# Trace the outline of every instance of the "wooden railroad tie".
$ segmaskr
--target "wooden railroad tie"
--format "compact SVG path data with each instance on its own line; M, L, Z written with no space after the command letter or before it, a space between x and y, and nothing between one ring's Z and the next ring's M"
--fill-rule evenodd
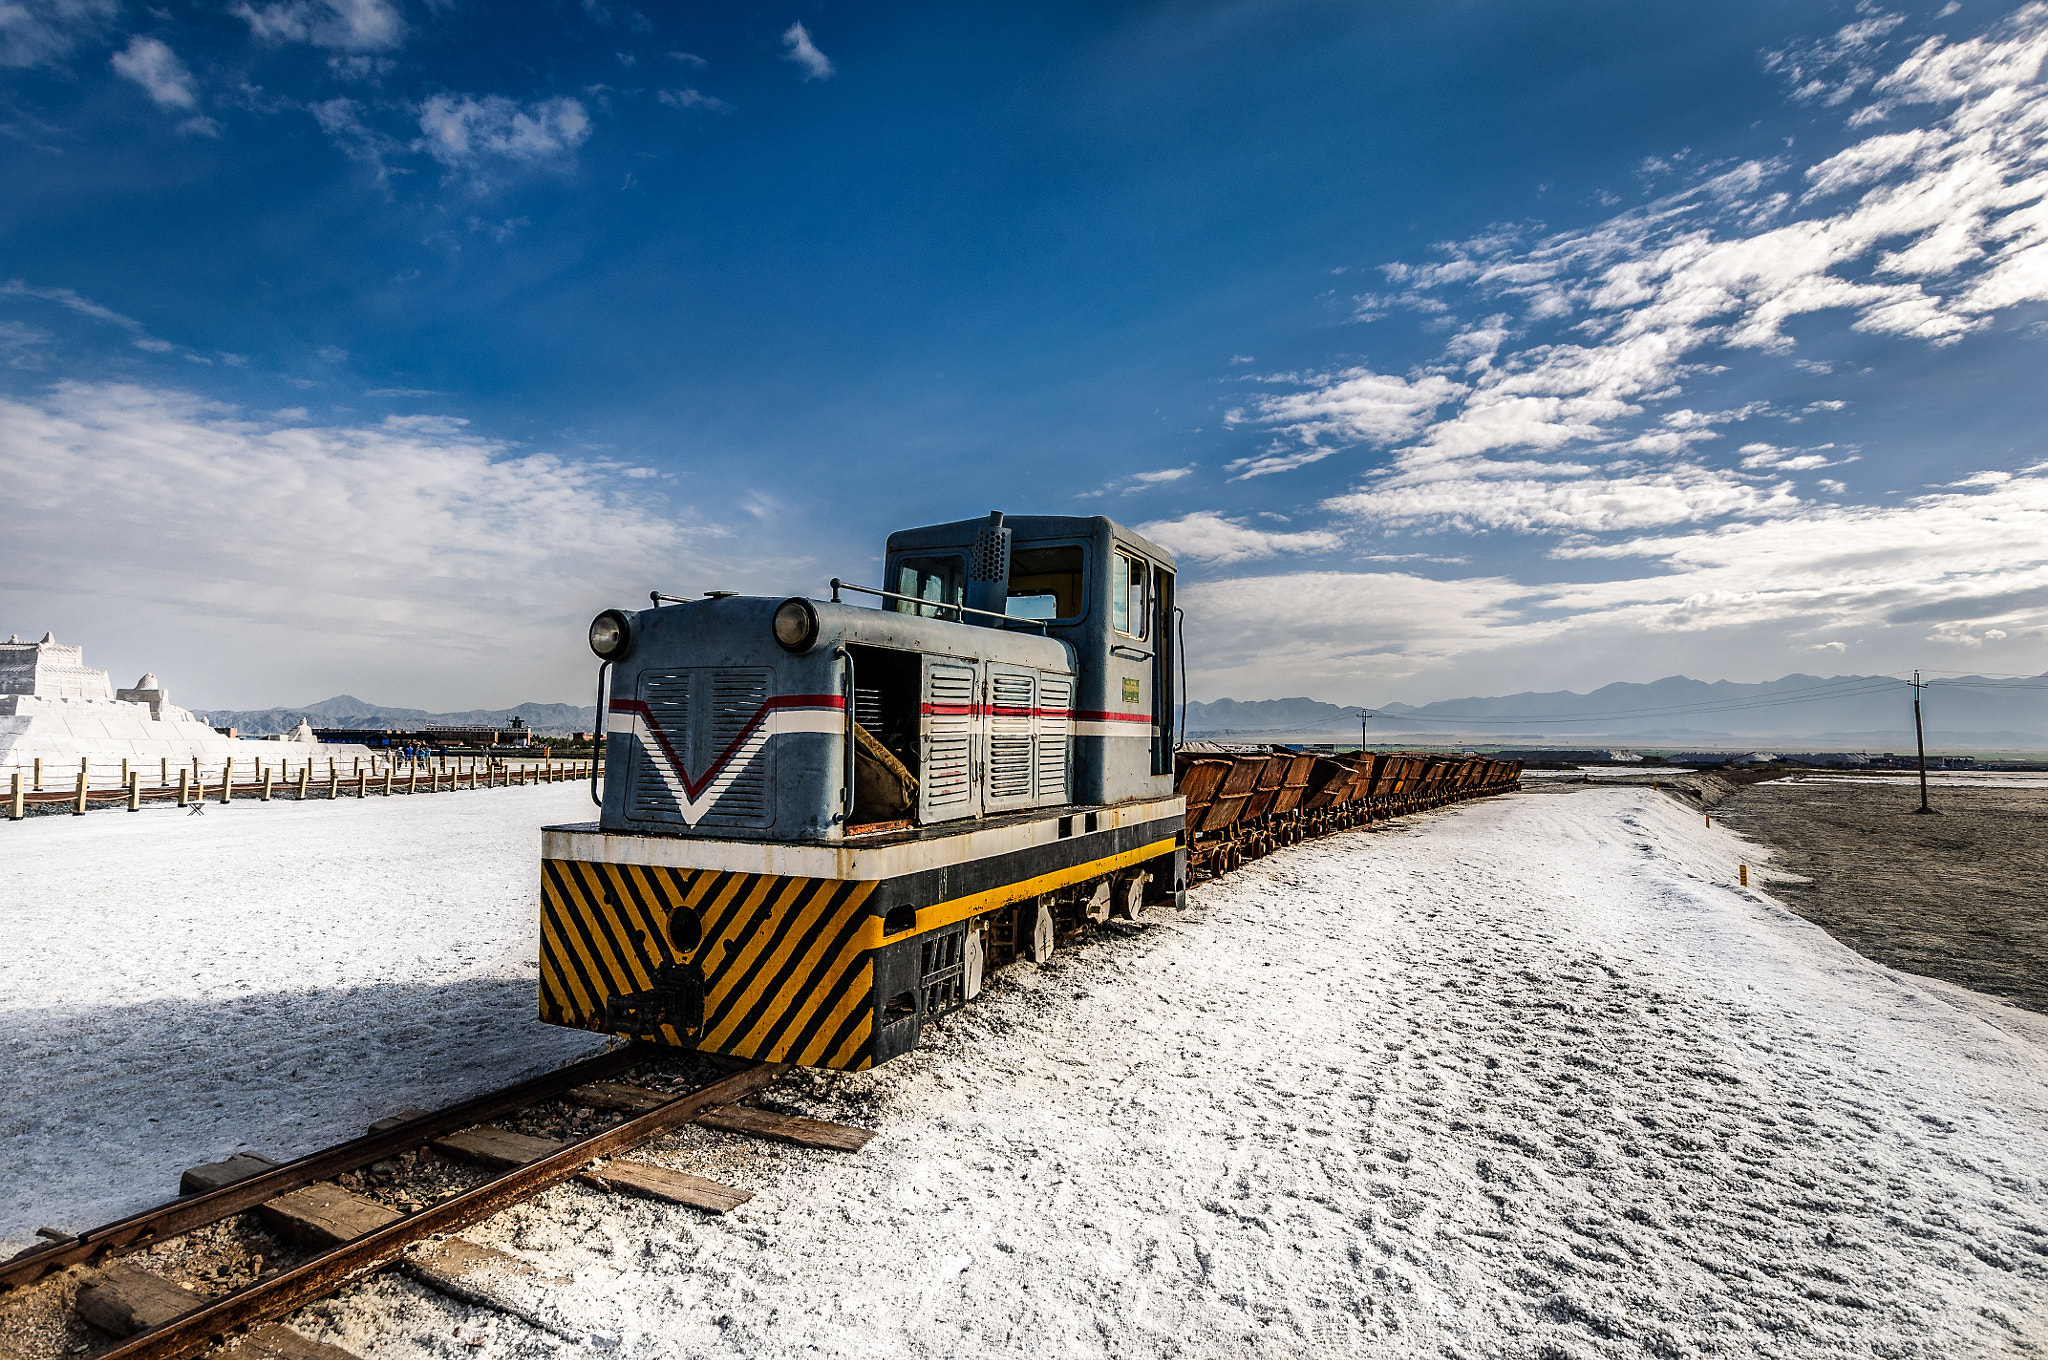
M704 1178L645 1164L613 1159L600 1170L587 1170L576 1175L577 1181L606 1192L626 1191L713 1213L724 1213L752 1199L752 1193ZM434 1140L433 1146L440 1151L503 1170L525 1165L562 1150L567 1145L490 1126L477 1126Z
M406 1214L331 1183L320 1183L298 1189L260 1205L257 1211L266 1224L282 1237L317 1248L338 1245L402 1220Z
M180 1195L202 1194L275 1169L281 1164L254 1152L242 1152L223 1161L191 1168L182 1173L180 1181Z
M783 1115L735 1104L714 1108L700 1116L695 1122L706 1127L831 1151L856 1152L875 1136L872 1131L798 1115Z
M96 1328L120 1339L180 1317L206 1298L124 1260L106 1267L78 1291L77 1310L82 1318ZM250 1330L234 1353L266 1360L358 1360L351 1352L306 1337L278 1323L262 1323Z
M595 1082L573 1088L566 1095L566 1100L593 1107L638 1113L650 1110L665 1102L669 1097L645 1088L614 1082Z

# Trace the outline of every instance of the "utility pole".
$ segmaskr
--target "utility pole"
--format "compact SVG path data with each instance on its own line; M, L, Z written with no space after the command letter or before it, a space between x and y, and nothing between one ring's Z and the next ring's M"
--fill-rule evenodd
M1921 679L1920 672L1916 669L1911 683L1914 693L1913 703L1918 754L1920 805L1915 814L1936 815L1928 803L1927 773L1922 714L1922 691L1925 687Z
M1361 755L1365 754L1367 737L1367 725L1370 715L1369 710L1361 710Z

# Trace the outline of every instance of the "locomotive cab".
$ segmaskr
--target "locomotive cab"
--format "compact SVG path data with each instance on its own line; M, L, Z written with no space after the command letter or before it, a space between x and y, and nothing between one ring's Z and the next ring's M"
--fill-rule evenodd
M1079 663L1072 720L1074 800L1099 805L1172 794L1176 656L1174 559L1165 550L1105 517L1026 516L1007 520L998 512L990 517L897 532L889 538L884 571L890 609L931 618L951 613L970 624L1016 630L1032 620L1071 648Z

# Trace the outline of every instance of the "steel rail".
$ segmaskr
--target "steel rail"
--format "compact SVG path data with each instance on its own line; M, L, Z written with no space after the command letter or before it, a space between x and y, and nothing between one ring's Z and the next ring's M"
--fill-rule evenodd
M123 1255L243 1212L290 1191L356 1169L513 1110L564 1094L574 1087L610 1077L651 1056L652 1045L633 1044L411 1120L383 1132L348 1140L252 1177L206 1192L190 1195L0 1262L0 1291L32 1283L54 1269L107 1256Z
M179 1360L196 1354L229 1331L282 1317L295 1309L389 1266L411 1245L426 1238L458 1232L539 1191L574 1177L593 1160L614 1155L715 1108L730 1104L772 1083L788 1070L787 1063L757 1065L694 1091L544 1158L509 1171L475 1189L332 1248L304 1262L220 1297L98 1353L96 1360Z

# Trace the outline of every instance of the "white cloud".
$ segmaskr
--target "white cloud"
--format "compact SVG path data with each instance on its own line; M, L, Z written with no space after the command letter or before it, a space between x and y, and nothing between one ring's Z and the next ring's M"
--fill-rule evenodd
M1495 475L1503 465L1474 463L1459 466L1455 474L1394 480L1324 502L1326 509L1370 523L1397 526L1432 521L1460 528L1601 533L1646 528L1734 515L1788 514L1800 504L1788 485L1760 486L1729 474L1692 466L1627 476L1521 477Z
M236 687L249 699L299 703L344 690L402 703L433 695L467 708L508 655L538 659L506 677L531 692L497 694L498 701L581 696L591 669L579 641L586 618L604 605L644 598L650 583L709 569L697 546L716 533L679 527L677 509L599 465L478 438L460 420L415 416L354 425L305 426L297 408L259 419L181 392L116 385L65 384L36 399L0 400L0 440L9 470L0 490L13 565L0 592L14 617L45 619L60 632L121 637L120 669L155 668L194 703L224 703ZM237 675L245 668L265 676L261 696ZM721 563L726 577L749 569L745 560Z
M1437 408L1470 390L1438 374L1413 380L1354 367L1337 373L1315 377L1305 391L1257 399L1253 404L1257 423L1274 426L1311 444L1328 439L1383 444L1407 438L1420 431Z
M118 0L0 0L0 67L27 67L63 61L79 43L99 37L119 13Z
M1192 474L1194 470L1193 464L1181 467L1155 470L1133 474L1128 480L1140 486L1148 486L1164 484L1180 480Z
M828 57L817 48L806 28L801 22L795 22L784 32L785 58L803 67L805 80L821 80L830 78L835 72L835 67Z
M1448 686L1489 694L1580 680L1601 684L1632 663L1643 677L1687 671L1718 676L1745 669L1758 678L1781 674L1818 650L1846 650L1811 638L1852 633L1862 666L1882 671L1918 665L1928 639L1964 649L1998 643L2011 650L2006 669L2048 668L2048 466L1879 507L1810 505L1762 520L1632 536L1621 542L1573 539L1552 550L1556 558L1599 565L1603 579L1526 584L1492 576L1434 582L1377 573L1295 573L1183 584L1197 690L1241 696L1305 692L1354 702L1406 680L1408 697L1440 698Z
M1439 368L1404 379L1360 368L1275 378L1293 390L1259 398L1225 420L1270 428L1277 442L1228 466L1241 478L1303 466L1344 445L1397 446L1389 464L1329 508L1370 522L1595 534L1706 520L1786 517L1801 506L1789 485L1760 485L1756 473L1813 472L1850 459L1750 442L1730 468L1708 455L1719 425L1750 420L1807 418L1843 408L1842 400L1820 397L1791 413L1756 403L1721 412L1678 404L1701 373L1792 351L1791 323L1809 314L1836 312L1852 330L1945 345L1986 324L1989 312L2048 297L2048 93L2039 82L2048 51L2048 5L2032 3L1971 42L1925 41L1903 58L1889 48L1900 19L1868 13L1824 42L1772 57L1804 98L1826 104L1873 91L1893 111L1932 104L1919 126L1864 138L1805 170L1803 199L1775 187L1793 168L1785 160L1720 166L1641 208L1532 242L1510 229L1446 247L1447 260L1384 266L1403 298L1454 295L1492 310L1448 339ZM1594 454L1670 460L1655 470L1593 462Z
M587 111L577 99L559 96L521 104L505 96L433 95L419 108L418 123L424 137L412 144L452 170L473 170L487 164L561 165L568 162L593 130Z
M110 63L115 71L143 88L161 109L191 109L196 104L191 75L172 49L157 38L135 35L123 51L113 54Z
M1321 461L1336 450L1329 448L1311 448L1289 452L1270 450L1261 455L1234 460L1226 464L1225 470L1233 474L1229 480L1238 481L1287 471Z
M657 97L660 102L682 110L703 110L713 112L728 112L731 106L717 97L705 94L694 88L658 91Z
M1856 455L1840 458L1829 458L1826 451L1832 449L1833 445L1823 445L1818 449L1801 452L1779 448L1768 444L1757 443L1743 446L1741 464L1744 469L1753 470L1767 469L1785 472L1809 471L1858 461Z
M1565 624L1522 620L1518 608L1530 591L1499 576L1440 581L1400 572L1292 572L1278 575L1183 581L1179 595L1186 608L1191 693L1198 697L1275 697L1305 693L1347 701L1386 697L1386 687L1412 677L1437 673L1457 659L1518 643L1541 641L1563 630Z
M1561 547L1558 557L1645 561L1659 568L1654 576L1556 588L1552 603L1575 613L1655 631L1694 631L1742 623L1881 627L1935 621L1959 624L2048 621L2048 475L2039 469L1992 484L1935 492L1892 506L1807 506L1795 515L1666 537Z
M384 183L392 173L407 173L390 165L389 158L404 154L408 148L400 140L374 127L365 119L363 106L353 99L338 96L329 100L307 105L319 125L349 158L372 166L379 182Z
M1170 549L1178 556L1217 565L1272 557L1282 553L1329 551L1341 546L1342 539L1336 534L1318 531L1274 532L1255 529L1211 511L1194 512L1173 520L1153 521L1137 526L1138 532Z
M151 336L139 321L116 312L67 288L30 286L20 278L0 283L0 297L11 296L26 297L53 302L77 313L117 327L128 332L135 347L154 353L168 352L176 348L171 344Z
M324 48L353 52L384 51L401 45L406 35L406 26L395 5L386 0L289 0L257 7L243 2L231 11L248 23L253 38L274 43L301 42Z
M48 332L19 322L0 321L0 363L19 369L38 369L44 366L43 350L54 337Z

